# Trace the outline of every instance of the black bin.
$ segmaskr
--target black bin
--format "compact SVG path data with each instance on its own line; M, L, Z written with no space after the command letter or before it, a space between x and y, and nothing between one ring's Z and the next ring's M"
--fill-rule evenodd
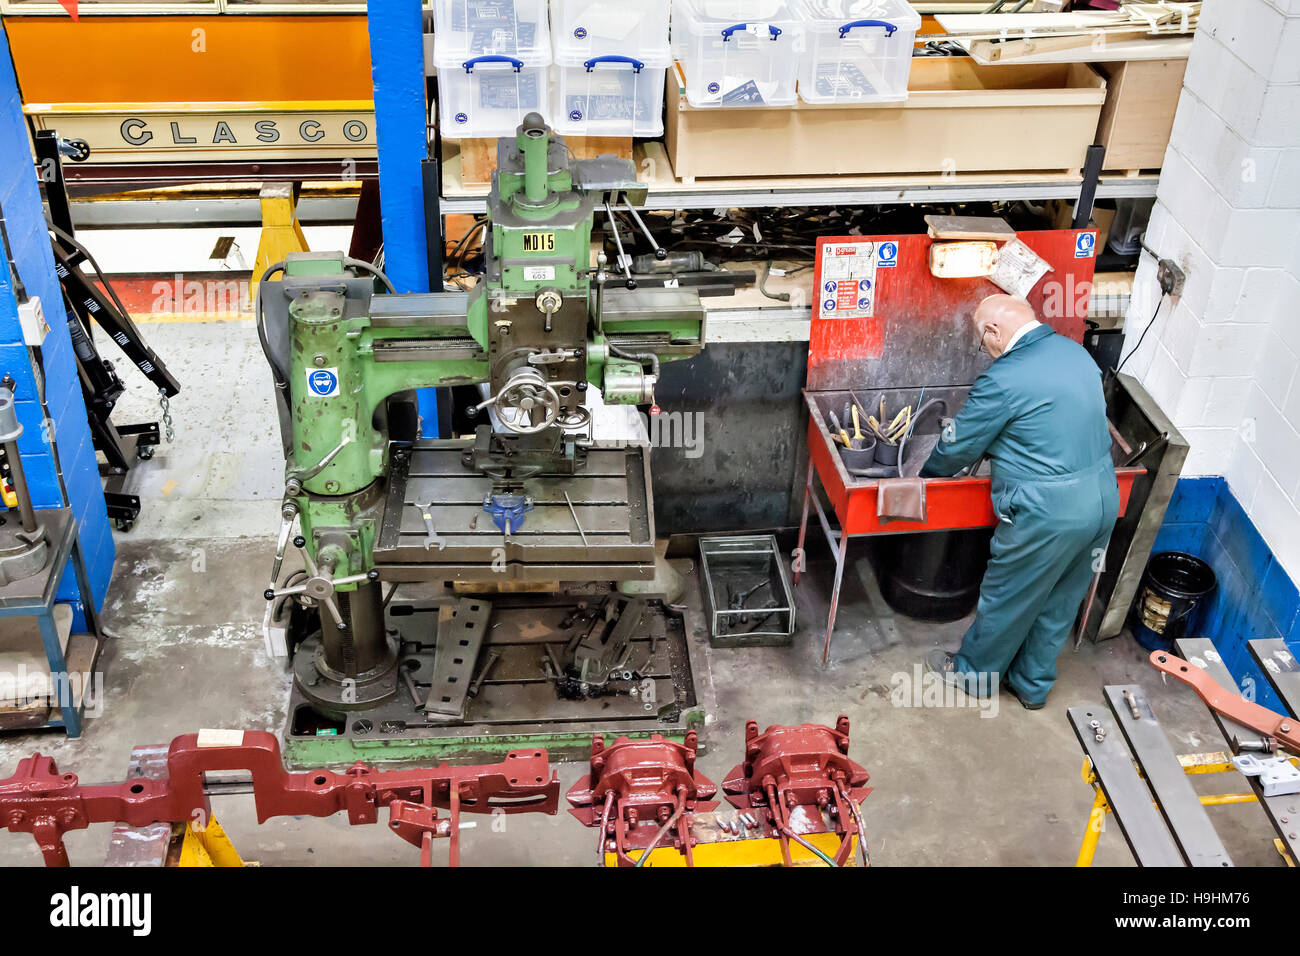
M1154 554L1149 560L1136 601L1133 628L1135 639L1147 650L1170 650L1174 641L1186 634L1195 610L1217 585L1217 578L1212 568L1201 559L1184 552L1167 551Z
M942 622L958 620L975 610L983 577L990 555L990 544L994 528L876 536L872 538L872 558L883 597L890 607L900 614L923 620Z

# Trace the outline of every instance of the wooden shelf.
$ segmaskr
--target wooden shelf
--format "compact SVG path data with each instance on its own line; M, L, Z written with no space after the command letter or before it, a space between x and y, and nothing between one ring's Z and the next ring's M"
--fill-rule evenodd
M637 144L634 158L641 176L651 189L644 208L685 209L772 207L815 205L874 205L904 203L963 202L1066 199L1077 198L1082 179L1078 172L1052 171L1021 173L972 173L907 175L833 176L698 180L690 184L676 181L662 143L651 141ZM467 187L462 183L459 147L450 141L443 145L443 214L484 213L487 186ZM1154 198L1159 178L1157 173L1102 177L1096 198Z

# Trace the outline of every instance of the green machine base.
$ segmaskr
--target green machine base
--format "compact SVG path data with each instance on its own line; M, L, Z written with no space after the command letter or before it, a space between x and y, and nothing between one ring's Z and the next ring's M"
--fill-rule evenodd
M475 658L462 717L443 717L425 710L435 679L437 617L460 599L456 595L427 588L402 588L386 607L388 635L400 643L396 691L383 702L333 718L322 717L295 686L284 735L286 763L298 768L366 763L486 762L502 759L507 751L534 747L546 749L552 760L587 760L593 736L643 738L655 733L680 742L688 730L702 732L714 708L705 652L707 635L694 574L689 572L682 603L671 607L651 598L643 624L632 640L625 669L605 685L576 692L571 682L556 679L555 663L576 629L564 626L584 607L595 608L613 592L609 586L586 585L554 594L495 594L482 598L493 605L488 631Z

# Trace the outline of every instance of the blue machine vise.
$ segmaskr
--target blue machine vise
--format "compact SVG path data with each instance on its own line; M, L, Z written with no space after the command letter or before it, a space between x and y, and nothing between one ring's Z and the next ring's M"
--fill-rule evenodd
M483 510L491 515L493 522L497 528L507 535L519 531L525 520L525 515L535 507L531 498L523 495L509 494L496 494L485 497Z

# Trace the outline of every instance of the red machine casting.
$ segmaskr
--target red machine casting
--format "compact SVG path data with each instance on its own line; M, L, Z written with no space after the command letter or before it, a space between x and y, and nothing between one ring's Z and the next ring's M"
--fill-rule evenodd
M693 865L692 848L697 841L692 832L693 814L714 809L717 786L695 770L697 733L689 731L682 745L655 734L643 741L620 737L607 749L600 734L593 737L589 776L576 783L565 796L574 807L569 812L588 827L599 828L598 849L602 861L607 850L615 852L619 866L641 866L656 847L673 845L686 857L687 865ZM642 851L637 860L630 859L628 851Z
M849 717L840 715L834 729L822 725L770 726L760 735L756 721L747 722L745 759L727 775L722 787L730 803L740 811L754 810L772 831L767 835L780 838L785 865L791 865L789 841L793 840L819 857L824 855L803 838L802 834L832 832L840 835L841 841L832 859L836 865L845 865L851 853L855 833L864 867L870 863L859 805L871 791L868 772L849 758Z
M48 866L69 865L62 834L102 821L140 826L158 822L187 823L202 827L212 817L204 774L219 771L248 771L259 823L278 816L328 816L345 811L351 825L374 824L385 806L389 811L389 828L406 841L420 847L422 865L430 865L433 838L449 838L451 866L459 863L458 833L460 813L558 813L559 784L544 750L511 751L500 764L379 771L359 761L342 773L320 770L292 774L284 769L277 737L264 731L247 731L216 740L211 747L195 733L174 738L169 748L166 780L139 778L118 784L82 785L74 773L60 773L53 759L38 753L21 761L14 776L0 782L0 824L9 831L33 833ZM448 809L450 818L438 818L438 809Z

